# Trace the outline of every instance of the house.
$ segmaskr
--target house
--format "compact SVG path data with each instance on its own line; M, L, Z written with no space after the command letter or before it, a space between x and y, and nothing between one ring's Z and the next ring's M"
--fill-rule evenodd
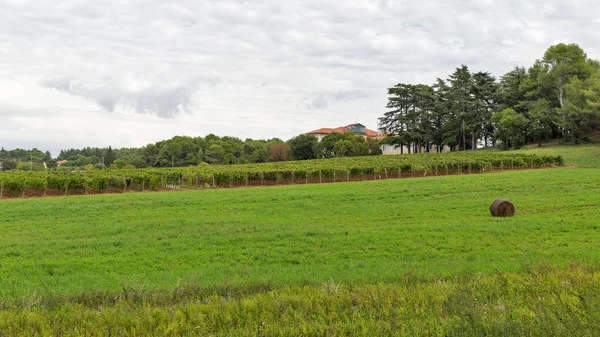
M367 128L363 124L357 123L347 125L335 128L322 128L305 133L308 135L313 135L317 137L318 141L320 141L326 136L332 133L343 133L341 134L350 133L360 136L367 137L380 140L385 138L386 134L373 130ZM385 154L396 154L396 149L394 145L382 144L381 148L384 155Z
M335 128L322 128L308 132L305 134L317 136L318 141L320 141L326 136L332 133L352 133L356 135L361 135L365 137L380 139L386 137L374 130L368 129L363 125L359 123L355 123Z
M60 160L62 161L58 161L57 164L59 166L60 166L67 162L67 160Z
M369 129L359 123L355 123L335 128L322 128L305 133L307 134L316 136L319 142L326 136L334 132L341 133L350 133L381 140L389 134ZM401 146L392 144L381 144L382 153L386 155L405 154L419 152L424 152L427 150L414 145L415 144ZM434 152L438 152L438 147L432 144L428 151ZM440 152L449 152L450 148L447 145L440 149Z

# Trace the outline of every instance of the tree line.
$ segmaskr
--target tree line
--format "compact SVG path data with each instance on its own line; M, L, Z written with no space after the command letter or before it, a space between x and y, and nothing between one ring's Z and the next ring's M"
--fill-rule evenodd
M49 168L56 167L56 163L66 159L67 163L61 163L61 168L70 170L76 167L85 167L90 169L117 168L177 167L194 166L204 163L213 164L235 164L258 163L326 158L377 155L382 154L379 141L348 133L333 133L323 138L321 142L313 135L301 134L285 142L277 138L265 140L242 139L227 136L221 137L211 134L204 137L177 136L138 148L126 148L114 149L110 146L105 148L93 147L61 150L57 158L52 160L49 152L44 153L36 149L30 151L22 150L4 151L0 153L0 161L3 165L2 170L19 169L24 171L45 169L42 163L50 163Z
M46 168L55 168L57 165L57 161L52 159L51 153L48 151L44 152L36 148L29 150L22 149L6 150L2 147L0 150L0 170L10 170L14 169L25 170L32 170L32 166L34 170L42 170ZM43 163L47 163L45 167Z
M459 67L445 79L438 78L433 85L399 83L388 89L388 110L379 120L381 130L389 134L385 142L408 148L409 152L428 152L434 144L439 151L445 146L453 150L476 149L480 144L498 146L503 149L518 148L529 142L541 143L550 139L558 138L565 143L579 144L588 141L593 130L598 128L600 112L600 63L592 59L576 44L561 44L549 47L544 55L527 69L519 65L498 79L488 72L472 72L465 64Z

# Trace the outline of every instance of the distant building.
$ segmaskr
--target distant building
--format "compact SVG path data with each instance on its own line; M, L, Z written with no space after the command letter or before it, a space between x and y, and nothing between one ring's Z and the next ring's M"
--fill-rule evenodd
M308 135L313 135L317 137L318 141L321 141L323 138L332 133L343 133L341 134L350 133L360 136L367 137L380 140L385 138L387 135L367 128L363 124L357 123L347 125L335 128L322 128L305 133ZM398 153L394 145L382 144L381 147L383 154L394 154Z
M60 166L67 162L67 160L60 160L62 161L58 161L57 164L59 166Z
M305 134L317 136L318 141L320 141L326 136L332 133L351 133L357 135L361 135L366 137L381 139L385 137L376 131L368 129L363 125L359 123L355 123L335 128L322 128L308 132Z
M360 123L356 123L334 128L322 128L305 133L308 135L313 135L317 137L318 141L320 141L326 136L332 133L350 133L380 140L383 140L389 134L369 129ZM392 144L381 144L382 153L385 155L406 154L418 152L427 152L426 148L417 146L414 144L401 146ZM444 146L440 149L435 145L431 145L429 149L430 152L449 152L450 150L449 146Z

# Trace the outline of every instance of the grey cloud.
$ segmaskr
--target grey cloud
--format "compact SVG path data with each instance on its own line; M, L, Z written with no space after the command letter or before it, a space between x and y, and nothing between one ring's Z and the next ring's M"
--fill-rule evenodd
M329 94L319 94L308 106L309 109L314 109L323 110L328 108L330 104L341 102L349 102L354 100L358 100L370 97L365 91L361 90L349 90L347 91L341 91Z
M329 106L329 102L326 100L323 94L319 94L309 105L309 108L312 108L321 110L325 109Z
M52 88L64 92L69 93L73 93L74 79L70 77L64 76L55 77L49 78L42 80L40 84L45 87Z
M332 97L333 101L337 102L339 101L348 102L354 100L365 98L368 98L369 96L367 93L361 90L350 90L346 91L341 91L333 94Z
M115 79L106 79L100 83L90 84L68 77L56 77L43 80L39 83L45 87L55 89L73 95L83 97L94 102L104 110L113 113L117 108L131 109L137 113L156 115L162 118L172 118L181 113L189 113L193 104L192 98L199 80L190 81L175 85L155 85L139 90L128 89ZM218 78L208 78L203 81L214 86L221 82Z

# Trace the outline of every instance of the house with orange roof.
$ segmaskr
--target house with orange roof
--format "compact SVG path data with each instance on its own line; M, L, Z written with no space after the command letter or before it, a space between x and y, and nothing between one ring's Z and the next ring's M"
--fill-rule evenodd
M335 128L322 128L305 133L307 134L316 136L319 142L328 135L335 132L340 133L350 133L376 139L383 140L389 133L380 132L366 128L365 126L359 123L355 123ZM385 144L385 143L381 145L382 153L385 155L389 155L402 154L414 152L421 152L421 147L417 150L413 143L402 146L394 144ZM446 152L450 151L449 146L443 146L440 152ZM430 151L437 152L438 150L437 145L432 145ZM414 146L416 149L411 150Z
M308 132L305 134L317 136L318 141L321 141L323 138L332 133L351 133L355 135L377 139L384 139L388 134L366 128L363 124L355 123L344 126L342 126L335 128L322 128ZM383 154L399 154L400 152L395 145L386 144L382 144L381 147Z
M365 137L380 139L384 138L386 136L374 130L369 129L365 126L359 123L355 123L344 126L342 126L335 128L322 128L308 132L305 134L313 135L317 137L318 141L320 141L326 136L332 133L351 133L357 135L361 135Z

